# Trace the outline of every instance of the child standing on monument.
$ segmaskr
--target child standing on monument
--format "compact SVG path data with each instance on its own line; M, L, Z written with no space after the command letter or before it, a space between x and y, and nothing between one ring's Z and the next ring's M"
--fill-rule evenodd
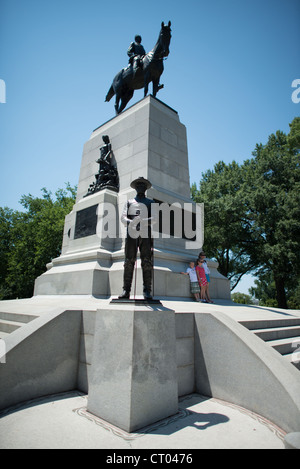
M181 272L181 274L185 275L189 275L190 281L191 294L194 295L196 301L200 301L199 295L200 293L200 288L196 271L194 262L190 262L189 266L186 271L187 272Z
M198 257L198 260L203 260L203 266L205 273L207 282L208 282L206 290L206 296L209 303L215 303L211 300L209 292L210 275L210 271L207 264L205 252L201 251Z
M206 292L207 291L208 283L205 273L204 266L203 267L204 260L202 259L198 259L196 269L197 278L200 286L201 292L201 302L209 302Z

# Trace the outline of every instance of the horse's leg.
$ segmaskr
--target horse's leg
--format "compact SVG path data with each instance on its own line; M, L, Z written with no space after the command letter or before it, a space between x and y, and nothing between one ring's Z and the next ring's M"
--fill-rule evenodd
M163 83L161 86L159 83L159 79L160 77L156 78L158 79L154 79L152 83L153 83L153 96L155 97L157 93L160 89L164 88L164 87Z
M120 94L118 93L116 93L115 104L115 108L116 114L119 114L120 113L119 106L120 98Z
M153 87L153 96L155 97L158 91L159 85L159 79L153 79L152 83Z
M132 97L134 93L134 91L132 90L128 90L126 94L124 94L121 98L121 103L118 114L119 113L121 113L125 108L128 103Z
M144 89L144 97L146 97L148 93L148 89L149 85L148 82L145 82Z
M146 71L144 74L144 97L146 97L148 93L149 84L151 80L150 81L150 76L149 72Z
M117 113L121 113L125 108L129 100L123 98L121 101L121 106L120 104L119 112Z

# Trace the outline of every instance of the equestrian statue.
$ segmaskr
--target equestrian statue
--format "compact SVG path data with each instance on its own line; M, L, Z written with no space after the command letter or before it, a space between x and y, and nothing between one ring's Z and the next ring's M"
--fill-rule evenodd
M169 48L171 37L171 22L169 21L168 25L161 24L161 28L157 42L153 49L145 55L140 55L145 50L141 44L141 36L135 36L135 43L131 43L130 47L127 52L130 58L128 66L120 71L115 77L104 101L108 102L115 94L115 106L116 114L120 114L125 108L128 103L133 96L134 90L144 88L144 97L147 96L149 83L152 82L153 86L153 96L155 97L157 93L163 86L159 84L160 77L164 71L163 59L169 55Z

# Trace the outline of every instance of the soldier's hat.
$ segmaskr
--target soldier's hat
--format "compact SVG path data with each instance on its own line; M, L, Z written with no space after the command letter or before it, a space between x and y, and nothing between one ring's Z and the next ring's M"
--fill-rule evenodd
M142 183L144 183L146 185L146 189L150 189L152 186L151 182L143 177L140 177L131 182L130 186L134 189L136 189L137 184Z

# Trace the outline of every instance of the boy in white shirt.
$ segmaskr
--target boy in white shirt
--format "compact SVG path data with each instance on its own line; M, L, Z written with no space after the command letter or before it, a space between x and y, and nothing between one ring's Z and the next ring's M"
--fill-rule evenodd
M200 288L198 280L194 262L191 261L188 268L187 268L186 272L181 272L181 274L185 275L189 275L190 280L191 294L194 295L196 301L200 301Z

